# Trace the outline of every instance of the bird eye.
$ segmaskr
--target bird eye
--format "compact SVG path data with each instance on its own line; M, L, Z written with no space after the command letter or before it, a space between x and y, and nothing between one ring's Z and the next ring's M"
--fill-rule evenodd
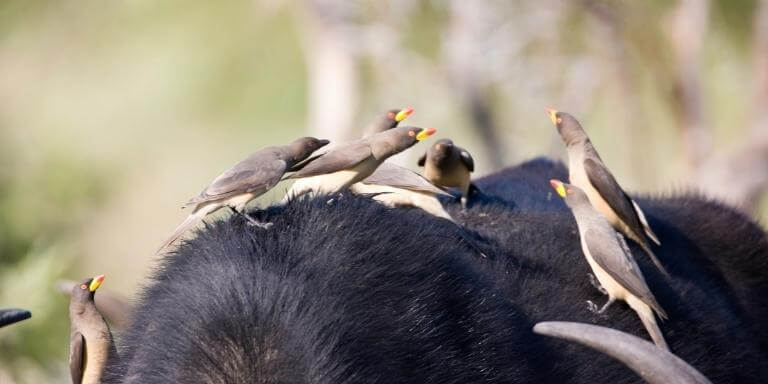
M410 131L409 130L408 135L412 137L415 136L415 132L414 131Z
M558 124L562 123L562 118L558 117L556 120Z
M81 284L80 286L81 287L79 288L84 290L88 288L89 287L85 284Z

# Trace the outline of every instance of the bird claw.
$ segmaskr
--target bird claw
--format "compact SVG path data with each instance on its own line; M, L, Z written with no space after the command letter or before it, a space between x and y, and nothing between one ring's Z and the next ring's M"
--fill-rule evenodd
M594 314L598 314L599 307L596 304L589 300L586 301L588 309L588 310Z
M335 199L334 198L330 198L332 199L327 200L326 204L329 205L329 206L334 204L335 203Z
M273 225L273 223L269 222L248 221L247 225L253 227L257 227L266 230L270 229Z
M600 292L604 295L607 295L607 292L605 288L601 286L599 282L596 278L592 273L588 273L589 280L592 286L594 287Z

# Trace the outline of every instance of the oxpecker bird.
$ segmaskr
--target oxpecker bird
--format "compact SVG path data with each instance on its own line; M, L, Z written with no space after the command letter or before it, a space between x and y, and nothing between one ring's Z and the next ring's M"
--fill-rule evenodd
M265 228L269 227L270 223L262 223L248 215L244 210L247 203L270 190L282 179L286 172L300 169L316 158L310 156L313 152L329 143L329 141L308 137L302 137L287 145L266 147L254 153L219 176L197 196L188 201L183 207L193 207L192 211L167 240L158 248L158 253L177 239L185 232L200 221L207 215L223 207L227 207L235 213L242 215L253 225Z
M307 190L293 189L291 193L296 196L309 192L313 192L317 194L331 194L342 190L370 176L380 164L390 157L409 148L418 142L423 140L437 132L434 128L426 129L415 127L398 127L361 139L346 143L332 149L293 174L289 175L285 179L302 178L323 175L323 183Z
M615 231L607 220L593 208L586 194L578 187L551 179L550 184L565 201L575 217L581 241L582 251L600 286L594 285L609 297L607 303L598 310L596 305L588 300L590 311L601 314L617 299L625 301L638 315L654 342L661 348L669 349L654 317L654 312L664 319L668 316L658 303L649 288L623 237Z
M376 117L366 128L362 137L366 138L379 133L387 131L398 126L398 124L408 118L415 110L410 107L402 109L391 109ZM284 204L290 199L312 191L322 190L322 185L325 183L327 175L317 175L319 176L307 177L296 180L286 194L282 202ZM368 189L362 186L361 189Z
M651 248L648 238L657 245L661 244L658 238L651 228L642 210L623 190L610 171L605 165L578 121L569 114L551 109L548 110L551 120L567 147L569 162L569 175L570 183L578 187L584 191L595 209L605 216L616 229L641 246L658 268L666 275L667 272Z
M436 196L452 197L453 196L436 186L419 174L406 168L385 161L368 177L362 181L354 184L350 187L350 191L357 194L369 194L376 200L390 207L409 206L420 208L432 215L454 221L444 208Z
M414 111L414 109L410 107L402 109L392 109L374 119L369 125L365 131L363 137L367 137L379 133L389 130L398 126L398 124L408 118Z
M418 161L418 165L425 168L425 177L432 182L437 185L445 187L456 187L460 189L462 194L461 199L462 208L466 208L468 199L470 192L475 187L471 184L470 173L474 171L474 162L472 157L468 151L455 145L450 139L441 139L433 144Z
M100 287L104 280L104 274L93 278L89 278L73 288L70 300L69 313L71 325L70 344L70 371L73 384L96 384L101 383L102 372L107 362L117 358L117 353L109 327L102 316L96 308L94 301L95 291Z

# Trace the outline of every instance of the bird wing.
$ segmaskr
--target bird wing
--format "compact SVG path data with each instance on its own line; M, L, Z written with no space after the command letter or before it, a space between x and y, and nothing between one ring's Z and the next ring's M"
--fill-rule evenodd
M213 200L218 200L239 194L265 188L269 189L278 183L286 171L287 165L285 161L281 159L275 150L262 150L251 155L220 175L204 190L196 197L190 200L186 205L191 205Z
M286 178L291 179L308 177L331 173L351 168L373 155L368 142L363 140L357 140L333 149L329 151L322 156L309 163L301 169Z
M611 173L603 164L589 158L584 161L584 166L588 179L602 197L610 206L621 220L636 234L638 238L642 239L644 231L640 223L637 213L631 200L620 186Z
M83 374L86 349L85 340L82 334L76 331L72 335L70 341L70 354L69 358L70 362L70 372L72 380L72 383L81 383Z
M368 177L362 181L364 184L375 185L384 185L421 192L425 192L438 195L451 196L451 195L433 184L421 175L411 170L388 162L384 162Z
M666 318L666 314L656 301L623 237L608 226L603 230L591 228L585 232L585 242L591 256L595 262L628 291Z
M470 153L464 149L460 149L459 153L460 155L460 160L467 168L470 172L474 172L474 162L472 157Z

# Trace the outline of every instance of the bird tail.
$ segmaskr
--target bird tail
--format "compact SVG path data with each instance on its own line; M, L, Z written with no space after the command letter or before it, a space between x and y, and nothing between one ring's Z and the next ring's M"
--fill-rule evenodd
M651 248L647 241L641 241L639 243L641 247L656 266L665 276L669 277L669 274L665 267L662 264Z
M653 310L648 306L642 302L642 305L638 305L637 308L633 306L644 326L652 339L657 346L668 351L670 350L656 321Z
M637 204L634 200L631 200L634 209L640 221L644 231L645 235L659 247L661 243L657 236L653 231L650 226L641 208Z
M208 214L214 211L220 207L218 204L210 204L200 208L188 215L186 219L176 228L170 237L165 240L157 250L155 254L160 254L164 249L173 243L185 233L189 229L197 224Z

